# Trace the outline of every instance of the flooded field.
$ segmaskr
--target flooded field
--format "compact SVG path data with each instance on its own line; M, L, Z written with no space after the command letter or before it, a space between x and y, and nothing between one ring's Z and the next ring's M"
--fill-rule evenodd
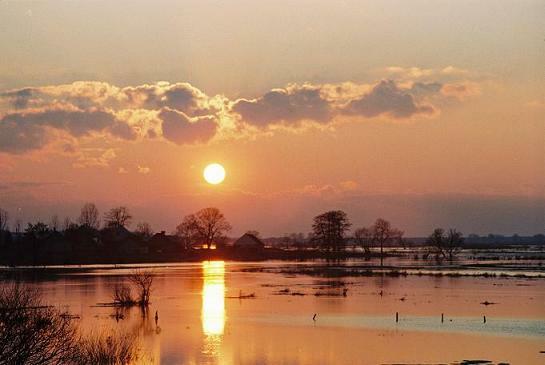
M468 360L487 360L493 363L527 364L544 364L545 355L545 279L536 277L496 276L490 277L419 275L386 275L325 277L297 273L299 268L319 267L323 264L274 262L254 263L237 263L212 261L153 267L155 278L149 311L144 315L138 307L122 310L98 305L111 300L113 289L133 269L129 268L82 268L49 276L45 279L30 280L29 284L40 288L46 301L79 317L77 321L83 332L98 332L112 329L118 333L136 334L142 351L141 363L172 364L440 364L463 363ZM362 262L351 262L348 267L359 266Z

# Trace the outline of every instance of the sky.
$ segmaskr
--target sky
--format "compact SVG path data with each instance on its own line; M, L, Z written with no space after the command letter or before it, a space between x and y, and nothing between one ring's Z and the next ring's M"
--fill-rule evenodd
M222 210L233 227L232 236L254 229L266 237L310 230L313 216L331 209L345 209L355 228L372 224L377 217L384 217L411 236L428 235L435 227L456 228L464 233L537 234L545 231L545 19L545 1L424 1L420 0L348 1L18 1L0 0L0 208L9 212L11 223L49 221L52 215L76 218L84 202L95 202L101 212L122 204L130 208L136 222L148 221L156 231L173 231L184 216L210 205ZM209 185L201 178L204 167L213 161L224 165L228 175L221 185Z

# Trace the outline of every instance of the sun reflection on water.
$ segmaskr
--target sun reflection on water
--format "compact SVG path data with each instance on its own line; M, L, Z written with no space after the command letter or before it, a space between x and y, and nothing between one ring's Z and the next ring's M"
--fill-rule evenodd
M225 287L224 277L225 273L225 266L224 261L206 261L202 263L203 273L202 308L201 319L202 317L202 326L204 334L208 336L220 336L224 333L225 317L225 301L224 297Z

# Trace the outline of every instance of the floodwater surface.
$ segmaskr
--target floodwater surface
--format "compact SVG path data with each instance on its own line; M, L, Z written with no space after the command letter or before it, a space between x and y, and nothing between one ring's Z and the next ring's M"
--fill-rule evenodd
M231 263L219 261L153 267L155 278L149 311L146 316L137 308L122 310L96 305L111 301L112 290L132 270L124 268L112 269L91 268L71 273L58 274L32 283L41 289L47 302L80 317L77 321L83 332L97 332L109 330L138 335L141 351L141 363L163 364L413 364L460 363L464 360L489 360L494 363L529 364L545 364L545 314L545 278L400 276L347 277L331 279L246 269L283 266L287 263Z

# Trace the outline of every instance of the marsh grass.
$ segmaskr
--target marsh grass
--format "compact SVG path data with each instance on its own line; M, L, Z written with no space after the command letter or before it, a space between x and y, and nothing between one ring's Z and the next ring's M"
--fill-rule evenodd
M78 363L84 365L100 364L103 365L125 365L138 363L141 356L141 351L137 340L137 336L113 331L111 332L91 333L80 339Z

